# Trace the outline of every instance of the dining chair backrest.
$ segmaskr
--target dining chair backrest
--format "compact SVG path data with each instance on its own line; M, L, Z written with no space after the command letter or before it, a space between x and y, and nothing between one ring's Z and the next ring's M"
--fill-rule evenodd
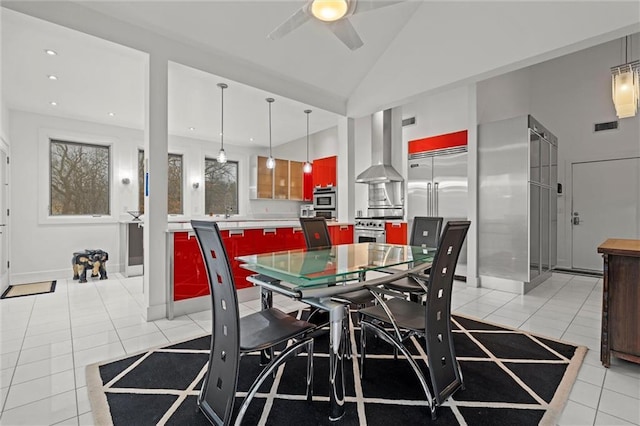
M465 238L470 225L470 221L449 221L445 226L439 245L432 264L426 298L426 320L425 329L427 357L430 361L430 375L436 400L441 405L463 382L458 368L451 331L451 297L455 270L460 252Z
M412 231L410 239L410 245L415 246L419 246L431 248L436 248L438 245L442 229L443 217L428 217L416 216L413 220Z
M312 218L300 218L300 222L304 235L307 249L324 248L328 248L332 246L327 224L324 217L314 217Z
M208 277L212 308L212 332L210 361L208 367L203 387L198 398L198 405L211 422L217 425L229 424L233 412L237 383L240 355L240 333L238 303L234 282L227 254L221 238L218 226L215 222L191 220L191 224L196 236L204 259Z

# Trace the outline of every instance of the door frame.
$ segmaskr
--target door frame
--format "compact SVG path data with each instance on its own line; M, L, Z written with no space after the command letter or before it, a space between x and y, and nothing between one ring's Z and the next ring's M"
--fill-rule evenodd
M568 159L563 162L565 167L564 173L565 183L563 186L564 204L562 217L563 227L563 242L566 250L563 250L565 254L563 266L558 263L557 267L573 269L573 228L572 222L573 202L573 164L579 164L640 158L640 152L626 151L605 156L588 156L581 158ZM560 241L560 220L558 223L558 241ZM562 248L558 247L558 255ZM562 203L559 200L558 206ZM561 176L559 171L558 176Z
M3 257L0 261L9 266L11 249L10 216L7 214L5 221L5 226L0 229L4 237L2 241L4 246L0 248L3 253ZM6 185L4 189L4 194L0 189L0 196L4 197L2 208L9 210L11 207L10 180L10 161L3 165L4 167L4 181ZM2 293L5 291L9 284L10 278L10 268L8 267L4 268L0 266L0 289ZM8 160L10 157L10 146L2 135L0 135L0 151L4 153ZM0 180L1 185L2 180Z

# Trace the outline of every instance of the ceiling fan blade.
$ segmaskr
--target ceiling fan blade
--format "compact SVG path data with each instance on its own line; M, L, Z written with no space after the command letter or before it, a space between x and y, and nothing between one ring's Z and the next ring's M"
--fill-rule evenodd
M309 20L311 18L307 12L308 8L306 5L299 9L291 16L280 25L268 35L268 38L274 40L278 39L284 36L290 32L294 30Z
M376 9L377 9L393 5L399 3L405 2L406 0L361 0L357 0L354 13L361 13Z
M345 18L328 24L329 29L351 50L355 50L363 46L363 42L354 28L349 19Z

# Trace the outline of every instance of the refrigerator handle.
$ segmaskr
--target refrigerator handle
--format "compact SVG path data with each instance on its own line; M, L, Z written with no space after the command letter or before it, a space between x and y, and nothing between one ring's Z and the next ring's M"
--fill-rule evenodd
M438 188L439 183L435 181L434 186L434 193L435 205L433 214L434 216L438 216L439 215L438 202L439 195L438 192L439 191Z
M431 185L433 185L429 182L428 184L427 182L427 215L431 216L432 214L432 196Z

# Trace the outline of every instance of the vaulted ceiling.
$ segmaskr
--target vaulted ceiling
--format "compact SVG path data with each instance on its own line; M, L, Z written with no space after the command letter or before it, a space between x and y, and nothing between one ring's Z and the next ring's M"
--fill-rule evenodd
M98 121L105 122L106 104L123 105L122 125L142 128L144 69L147 51L176 63L170 66L170 128L174 133L189 135L188 127L195 127L199 137L210 137L217 132L219 94L214 84L225 80L231 85L224 98L229 100L229 130L237 128L231 139L243 144L248 138L263 134L266 117L265 95L282 98L282 110L279 117L282 127L296 130L273 132L279 143L303 136L306 130L302 109L312 107L312 132L335 124L337 115L359 117L383 108L402 104L426 93L479 80L640 31L640 1L406 1L352 16L350 20L365 44L359 49L351 52L321 22L309 21L278 41L265 37L306 2L302 1L153 1L3 2L4 7L68 27L139 51L92 39L106 46L96 57L87 36L74 47L83 60L73 65L84 76L71 74L76 82L83 81L83 88L71 88L79 99L86 90L99 105L83 106L76 113L95 114ZM3 11L3 80L7 104L27 109L28 98L51 90L46 69L30 70L52 58L28 59L29 53L16 48L28 36L12 11ZM246 95L250 106L240 106L239 99ZM31 79L45 78L36 85L25 80L29 75ZM40 53L45 47L23 45ZM21 90L10 91L14 82ZM103 110L92 111L102 103ZM262 127L248 128L259 122ZM239 104L232 107L236 95Z

